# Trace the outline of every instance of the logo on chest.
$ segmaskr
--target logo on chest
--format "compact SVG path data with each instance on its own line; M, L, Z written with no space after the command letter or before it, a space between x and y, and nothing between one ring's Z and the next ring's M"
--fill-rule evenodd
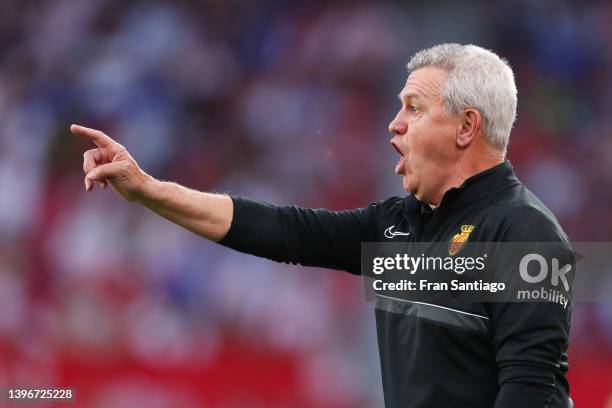
M410 235L410 232L402 232L394 230L395 229L395 225L388 227L384 232L384 236L389 239L393 239L397 236L406 236L406 237Z
M463 249L468 240L470 235L475 228L475 225L462 225L459 233L455 234L449 241L448 251L449 255L454 256Z

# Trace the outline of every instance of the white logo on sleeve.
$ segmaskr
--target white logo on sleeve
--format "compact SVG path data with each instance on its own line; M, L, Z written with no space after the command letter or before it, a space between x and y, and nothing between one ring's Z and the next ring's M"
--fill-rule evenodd
M391 239L397 236L409 236L410 234L410 232L404 232L394 231L395 225L394 225L392 226L391 226L384 231L384 236L387 238Z

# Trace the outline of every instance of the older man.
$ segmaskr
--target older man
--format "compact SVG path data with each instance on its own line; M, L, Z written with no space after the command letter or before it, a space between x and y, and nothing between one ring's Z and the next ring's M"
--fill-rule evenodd
M391 143L400 156L394 172L403 175L403 186L410 196L394 197L358 209L336 212L295 207L279 207L245 198L199 192L171 183L159 181L143 172L125 148L100 131L73 125L70 131L90 139L98 146L84 154L85 190L90 191L97 182L103 187L109 182L118 193L201 236L237 250L283 262L339 269L359 275L361 242L453 242L454 237L485 242L559 242L569 246L566 236L549 210L518 181L509 162L504 160L511 129L516 115L517 94L512 69L494 53L473 45L443 44L417 53L408 64L409 76L399 96L402 106L390 125ZM375 308L386 407L571 407L566 377L570 308L551 303L501 303L471 302L449 305L379 297Z

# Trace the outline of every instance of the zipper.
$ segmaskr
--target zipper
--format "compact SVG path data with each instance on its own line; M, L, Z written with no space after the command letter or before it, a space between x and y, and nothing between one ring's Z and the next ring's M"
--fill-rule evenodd
M423 242L425 237L429 236L427 234L430 228L430 226L440 207L438 206L432 210L425 225L423 226L421 236L421 242Z

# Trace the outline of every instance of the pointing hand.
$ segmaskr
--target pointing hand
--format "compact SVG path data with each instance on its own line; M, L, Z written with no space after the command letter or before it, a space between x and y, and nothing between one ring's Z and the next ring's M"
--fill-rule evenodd
M85 176L85 191L91 191L97 182L104 189L109 182L118 193L130 202L136 200L143 190L145 184L150 177L143 171L125 148L101 131L73 124L70 128L71 133L87 138L98 147L84 152L83 169Z

